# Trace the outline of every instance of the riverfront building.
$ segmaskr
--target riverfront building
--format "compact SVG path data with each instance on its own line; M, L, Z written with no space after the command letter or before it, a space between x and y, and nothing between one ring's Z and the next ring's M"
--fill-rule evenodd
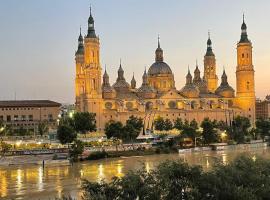
M84 38L80 32L78 40L78 48L75 55L76 65L75 85L76 101L75 105L77 111L87 111L96 113L97 126L101 132L109 120L115 120L125 123L129 116L133 115L144 118L145 128L151 129L154 119L159 116L173 120L180 118L190 120L194 119L200 122L206 117L218 120L223 120L229 123L235 115L240 115L248 117L254 125L255 118L255 99L254 68L252 60L252 44L247 35L247 27L245 21L242 22L240 39L237 45L236 84L236 91L230 85L228 81L228 77L224 69L220 83L216 74L217 68L215 54L212 48L212 42L210 36L207 41L207 45L206 52L204 56L204 67L202 73L197 63L195 68L193 77L189 69L186 76L186 84L180 88L175 85L175 78L183 78L185 77L175 76L169 65L165 62L164 52L161 47L159 39L155 53L155 59L153 64L146 70L142 74L142 85L137 86L134 75L130 83L125 79L124 72L124 66L120 63L117 80L111 86L109 76L105 68L102 77L102 69L100 61L100 38L96 35L95 28L94 19L90 10L90 16L88 20L88 32Z
M2 121L4 125L9 127L15 132L21 129L29 132L36 133L38 129L38 125L42 122L46 122L49 128L54 129L57 125L57 121L60 110L61 103L59 103L47 100L18 100L14 101L0 101L0 121Z
M268 94L264 100L257 99L256 102L256 119L262 118L263 119L270 119L270 97Z

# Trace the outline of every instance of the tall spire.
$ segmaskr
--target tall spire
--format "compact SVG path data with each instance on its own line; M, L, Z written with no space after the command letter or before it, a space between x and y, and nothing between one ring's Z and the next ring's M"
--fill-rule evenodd
M125 80L124 75L124 71L122 67L121 60L120 58L120 65L118 70L118 74L117 81L121 80Z
M97 37L95 33L94 23L94 19L92 15L91 5L90 8L90 15L88 21L88 31L87 38L95 38Z
M136 88L136 81L134 76L134 72L133 71L133 76L131 82L131 88L134 89Z
M76 55L83 55L84 53L84 49L83 38L81 32L81 26L80 28L80 33L78 39L78 48L76 52Z
M207 47L207 50L205 55L208 56L214 56L214 54L212 50L212 42L210 36L210 31L208 31Z
M245 16L243 13L243 21L241 27L241 36L240 43L250 43L249 38L248 40L247 30L247 26L245 22Z
M163 51L161 47L160 46L160 38L158 34L158 47L155 52L155 61L158 62L163 62Z
M186 76L186 85L193 83L192 82L192 76L190 72L189 65L188 66L188 74Z
M160 48L160 38L158 34L158 48Z

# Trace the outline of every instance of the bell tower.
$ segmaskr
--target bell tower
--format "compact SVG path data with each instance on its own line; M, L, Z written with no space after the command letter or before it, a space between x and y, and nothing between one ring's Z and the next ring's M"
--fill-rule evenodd
M77 111L82 112L88 112L95 113L96 117L97 127L100 127L100 123L102 114L102 83L101 85L102 80L101 75L102 71L100 61L100 45L99 38L95 32L94 19L92 15L91 8L90 6L90 15L88 19L88 30L87 34L84 38L84 41L80 33L79 41L78 50L76 54L76 107Z
M209 92L215 93L215 91L217 88L218 82L218 78L216 74L216 63L215 54L213 53L212 46L212 42L210 38L210 32L208 32L207 49L206 53L204 57L204 79L206 80L207 84L207 88Z
M241 28L241 36L240 40L237 45L237 58L236 81L236 97L237 105L244 111L244 115L250 119L252 124L254 125L255 121L255 89L254 72L254 68L252 58L252 44L250 40L248 38L247 31L247 27L244 18L244 14L243 17L243 22Z

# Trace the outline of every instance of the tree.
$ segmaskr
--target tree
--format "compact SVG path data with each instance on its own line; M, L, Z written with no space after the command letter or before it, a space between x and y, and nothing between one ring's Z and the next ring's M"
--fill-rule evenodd
M183 130L184 123L183 122L181 118L177 118L174 123L174 128L178 130Z
M48 123L45 121L41 122L38 124L38 133L42 136L45 134L47 134L49 130Z
M210 120L209 118L205 118L202 122L201 124L202 130L203 128L202 135L203 139L205 144L209 144L211 143L218 142L218 140L217 131L213 128L215 127L215 123Z
M95 119L96 115L95 113L83 112L78 112L74 114L73 118L74 128L76 132L81 132L79 133L86 134L87 132L91 132L96 131L96 121Z
M7 143L2 140L0 142L0 151L3 157L6 153L7 152L8 152L12 147L13 146Z
M172 123L169 119L165 119L165 121L162 117L158 117L154 122L155 130L161 131L165 131L163 130L167 131L171 130L173 128L173 124Z
M163 118L159 116L158 118L154 120L154 124L155 130L162 131L164 130L164 126L165 122Z
M143 127L143 120L142 118L138 118L132 115L132 116L128 117L130 118L126 121L126 124L123 129L124 129L124 134L123 132L122 138L126 140L127 141L131 141L133 144L133 142L139 135Z
M199 134L197 130L198 128L197 122L194 120L193 119L191 123L189 123L186 119L181 133L181 138L191 138L194 144L195 142L195 138L198 137Z
M107 123L106 122L105 129L105 134L109 140L110 139L112 138L114 140L116 147L117 152L118 150L118 139L124 138L123 137L124 128L123 124L119 121L114 121L112 120Z
M94 183L84 180L83 183L83 199L95 200L128 199L141 199L154 200L158 199L169 200L173 199L176 200L191 199L212 200L216 199L225 200L246 200L269 199L270 187L270 161L264 159L258 158L254 160L250 157L242 156L237 158L227 165L217 164L211 171L203 171L200 166L189 165L185 162L181 161L167 161L160 164L153 170L148 173L144 170L140 170L135 172L128 172L124 177L118 178L115 177L111 182L107 183L103 182L99 183Z
M62 144L67 144L71 143L76 139L77 135L75 131L71 126L64 124L59 126L58 125L57 134L57 138L60 142Z
M164 130L167 131L172 130L173 129L173 125L171 121L168 119L167 118L164 122Z
M232 128L228 131L230 138L234 140L238 143L243 143L245 140L245 136L247 136L249 135L249 131L248 130L251 126L250 121L247 117L239 116L238 116L233 120L232 124Z
M269 136L270 134L270 120L268 119L259 118L256 122L256 131L254 131L260 133L260 134L264 140L265 136Z
M73 161L78 161L78 156L82 154L84 150L84 145L82 141L75 139L73 144L72 144L69 152L70 156Z

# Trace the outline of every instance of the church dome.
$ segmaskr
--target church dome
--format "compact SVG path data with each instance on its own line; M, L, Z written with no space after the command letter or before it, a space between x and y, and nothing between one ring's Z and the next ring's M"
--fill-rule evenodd
M222 81L220 85L216 90L215 93L220 96L227 98L231 98L235 96L235 94L233 93L235 93L234 89L230 86L227 80L227 76L225 72L225 71L224 69L222 77Z
M153 75L166 74L172 74L172 71L168 64L162 61L163 62L156 62L151 65L148 71L148 75L153 76Z
M186 84L180 91L181 94L186 97L191 98L195 98L199 97L199 93L200 93L199 89L193 84Z

